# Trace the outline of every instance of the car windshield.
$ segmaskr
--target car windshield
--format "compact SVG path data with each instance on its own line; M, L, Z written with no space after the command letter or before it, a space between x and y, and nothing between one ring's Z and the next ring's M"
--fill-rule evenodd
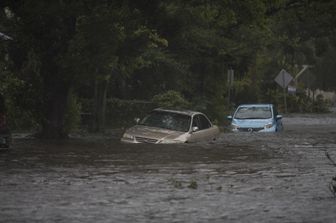
M267 119L272 118L272 114L271 109L270 107L240 107L235 114L235 117L233 118L240 119Z
M170 112L158 111L153 111L138 124L142 125L167 129L177 131L184 132L188 132L190 128L191 116L187 115Z

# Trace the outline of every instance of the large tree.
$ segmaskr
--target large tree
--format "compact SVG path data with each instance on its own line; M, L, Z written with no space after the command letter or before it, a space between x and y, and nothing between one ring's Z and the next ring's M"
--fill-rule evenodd
M96 131L100 131L104 130L105 119L106 101L109 87L114 84L113 89L116 95L123 97L127 93L125 90L126 80L130 78L134 71L147 67L151 64L158 52L167 45L166 40L159 36L155 29L151 28L147 25L145 12L134 3L130 2L100 3L88 13L80 18L77 23L77 31L66 60L69 64L69 68L75 73L80 74L77 79L87 79L83 82L93 83L93 92L94 103L93 116L94 120L92 130Z
M66 3L62 1L54 1L50 2L40 1L25 1L6 1L2 3L2 7L7 11L7 16L9 28L14 38L10 55L15 65L13 71L24 83L27 91L21 93L25 98L29 98L33 102L30 108L36 111L36 115L41 125L41 136L46 137L64 137L66 133L63 128L65 119L65 113L69 91L73 81L73 76L66 70L62 59L68 50L69 44L76 32L76 25L77 19L81 12L83 5L79 3Z
M264 51L259 52L258 59L258 71L263 82L264 89L270 88L274 88L274 78L283 67L295 76L302 68L302 65L308 64L315 67L310 70L315 77L311 78L309 86L315 88L332 89L336 86L335 77L330 59L333 55L335 43L335 39L336 23L334 13L336 9L336 2L331 0L322 1L312 0L287 0L285 1L269 1L267 5L267 9L266 13L269 21L270 37L267 42L267 46ZM307 72L300 76L304 78Z
M301 64L316 64L317 85L327 88L335 87L332 60L335 54L335 18L333 14L336 8L335 1L293 0L250 0L242 1L220 0L207 0L171 1L149 0L96 1L92 0L66 1L56 0L51 2L20 0L15 1L3 0L0 4L2 11L0 25L14 39L7 48L10 56L7 61L2 60L7 73L17 85L16 98L24 108L32 111L41 125L41 137L61 137L67 134L64 128L66 107L69 92L85 89L85 95L94 99L95 105L93 111L95 119L94 129L99 131L104 128L104 116L106 97L149 99L154 95L170 90L179 91L201 109L205 109L216 117L220 117L224 108L227 89L226 70L233 67L238 85L251 96L248 100L257 100L259 90L264 96L267 89L274 88L274 77L281 68L286 68L294 74ZM237 92L236 96L240 97L245 92Z
M152 58L149 52L158 51L166 45L166 41L159 36L154 29L147 27L147 21L141 8L136 1L57 1L47 2L42 0L32 1L8 1L2 2L1 7L8 12L7 24L13 35L14 39L11 54L15 64L13 71L26 85L20 90L26 89L24 98L30 98L30 109L34 110L41 127L40 136L48 138L66 137L67 133L65 127L65 117L69 93L73 88L85 83L93 83L95 104L93 112L95 118L94 130L98 131L104 128L105 103L109 81L119 79L123 83L125 77L129 76L136 69L147 66Z

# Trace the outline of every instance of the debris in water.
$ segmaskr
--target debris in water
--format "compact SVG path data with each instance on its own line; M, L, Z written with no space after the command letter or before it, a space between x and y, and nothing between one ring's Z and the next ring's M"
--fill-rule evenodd
M329 151L325 151L325 154L326 156L334 166L336 166L336 162L331 158L328 152Z

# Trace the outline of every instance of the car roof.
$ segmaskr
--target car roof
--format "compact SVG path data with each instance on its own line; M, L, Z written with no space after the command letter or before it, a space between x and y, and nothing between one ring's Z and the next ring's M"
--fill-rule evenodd
M181 114L188 115L192 116L196 114L204 114L202 113L197 111L177 109L163 108L157 108L152 111L159 111L168 112Z
M273 107L273 104L242 104L240 105L238 106L240 107Z

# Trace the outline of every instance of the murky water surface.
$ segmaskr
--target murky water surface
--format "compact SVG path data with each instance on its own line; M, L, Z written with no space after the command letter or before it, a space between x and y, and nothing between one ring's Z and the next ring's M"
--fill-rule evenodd
M285 132L278 134L242 134L222 133L220 138L214 143L178 145L151 145L147 144L135 145L121 144L116 136L101 138L78 138L60 142L41 141L25 138L15 138L12 149L0 151L0 222L336 222L336 200L328 188L331 178L336 175L336 169L326 157L326 152L336 160L336 115L312 116L295 116L284 118Z

